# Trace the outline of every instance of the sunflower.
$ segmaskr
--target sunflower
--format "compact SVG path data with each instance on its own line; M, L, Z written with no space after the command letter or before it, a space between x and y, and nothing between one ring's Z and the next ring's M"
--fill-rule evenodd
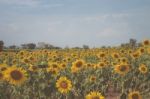
M0 69L0 71L4 71L7 70L8 67L4 66L1 66Z
M96 80L96 76L92 75L89 77L90 82L95 82Z
M142 97L138 91L132 91L134 92L130 92L128 95L128 99L142 99Z
M4 76L6 80L10 83L15 85L19 85L23 83L25 80L26 82L27 77L25 76L27 76L26 71L21 68L15 67L17 66L11 66L13 67L9 67L4 73L5 75Z
M84 63L84 61L82 60L76 60L73 64L71 68L71 70L74 74L75 73L80 70L83 69Z
M60 69L62 69L62 70L66 68L68 66L64 63L60 64Z
M134 51L131 55L133 59L135 59L141 56L141 53L137 51L135 53Z
M106 53L104 52L100 52L97 56L99 57L97 58L102 58L106 57Z
M144 40L143 43L144 46L146 46L150 45L150 40Z
M128 63L128 59L124 57L122 57L121 59L120 57L120 62L123 64L127 64Z
M130 68L130 65L126 64L119 64L121 65L116 65L114 69L116 73L121 74L119 75L124 75L129 72Z
M30 64L28 70L32 72L37 72L39 69L37 66L33 65Z
M142 47L138 49L141 54L145 53L145 51L146 51L144 47Z
M112 55L111 56L115 59L119 58L121 56L117 53L112 53Z
M104 62L99 62L98 65L99 68L103 68L107 66L106 65Z
M100 95L102 94L96 91L92 92L89 92L91 93L87 94L85 98L88 99L105 99L104 96Z
M72 85L70 80L68 79L66 78L68 77L61 77L57 80L56 85L57 89L58 87L58 91L64 94L68 93L72 88Z
M139 70L142 74L146 74L148 71L147 66L143 64L142 63L139 67Z
M51 76L57 76L59 72L59 70L57 69L52 68L48 67L50 68L46 68L47 72L51 74L53 75Z

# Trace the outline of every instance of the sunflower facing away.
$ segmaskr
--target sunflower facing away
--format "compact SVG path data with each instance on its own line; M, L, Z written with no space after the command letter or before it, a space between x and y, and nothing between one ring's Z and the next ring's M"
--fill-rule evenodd
M17 66L11 66L13 67L9 67L4 73L6 75L4 75L6 80L10 83L15 85L19 85L23 83L25 83L23 82L27 80L26 73L26 71L21 68L15 67Z
M101 95L101 93L95 91L93 92L89 92L91 93L87 94L85 98L88 99L105 99L104 96Z
M138 91L132 91L134 92L130 92L128 95L128 99L142 99L142 97Z
M58 87L58 91L64 94L68 93L72 88L72 85L70 80L68 79L66 78L68 77L61 77L57 80L56 85L57 89Z

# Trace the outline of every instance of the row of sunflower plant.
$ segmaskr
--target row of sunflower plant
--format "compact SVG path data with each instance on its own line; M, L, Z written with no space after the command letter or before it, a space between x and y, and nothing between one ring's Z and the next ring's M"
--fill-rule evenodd
M45 49L41 50L27 50L11 51L11 50L0 52L0 99L149 99L150 93L150 40L144 40L141 46L132 48L115 47L107 48L80 49L72 49L50 50Z

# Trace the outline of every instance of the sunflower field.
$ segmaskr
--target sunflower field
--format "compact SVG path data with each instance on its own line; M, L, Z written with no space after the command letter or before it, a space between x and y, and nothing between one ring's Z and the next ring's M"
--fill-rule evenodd
M21 50L17 51L13 50L7 50L0 52L0 99L150 99L150 40L143 40L141 47L135 47L131 48L129 47L125 48L121 47L99 48L83 49L55 49L47 50L49 49Z

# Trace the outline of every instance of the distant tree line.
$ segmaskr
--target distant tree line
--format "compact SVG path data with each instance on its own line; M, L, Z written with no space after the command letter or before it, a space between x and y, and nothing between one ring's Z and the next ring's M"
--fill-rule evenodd
M38 44L32 43L21 44L21 46L12 45L7 47L4 46L4 43L1 39L0 42L0 52L4 49L2 48L11 49L63 49L60 47L56 46L43 42L39 42ZM128 43L123 43L119 46L125 48L130 48L128 47L132 48L135 48L141 46L141 43L137 43L137 40L135 39L130 39ZM87 45L83 45L82 47L73 47L73 49L89 49L91 48ZM110 46L106 47L107 46L103 46L100 48L110 48ZM65 49L69 49L68 45Z

